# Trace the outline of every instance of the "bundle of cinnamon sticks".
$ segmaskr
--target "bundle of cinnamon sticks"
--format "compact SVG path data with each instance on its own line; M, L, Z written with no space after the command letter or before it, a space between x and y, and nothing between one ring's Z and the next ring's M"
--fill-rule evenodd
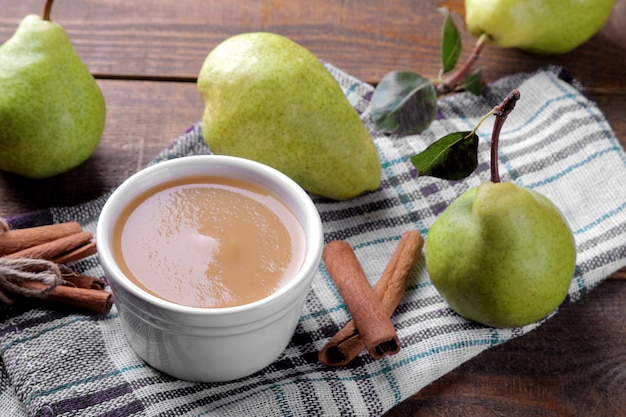
M362 268L351 247L347 242L339 240L328 243L323 252L324 263L338 290L341 295L352 318L325 346L318 354L318 358L321 363L330 366L345 366L360 354L365 348L375 360L400 351L400 342L390 318L394 312L405 292L413 269L420 256L424 242L419 231L413 230L404 233L396 249L376 285L372 289Z
M81 274L70 269L65 264L78 260L96 253L96 246L91 232L83 230L79 223L71 222L11 230L3 219L0 223L0 286L3 302L13 302L14 298L27 297L36 297L50 302L100 314L108 313L112 305L112 294L104 290L106 285L104 280Z

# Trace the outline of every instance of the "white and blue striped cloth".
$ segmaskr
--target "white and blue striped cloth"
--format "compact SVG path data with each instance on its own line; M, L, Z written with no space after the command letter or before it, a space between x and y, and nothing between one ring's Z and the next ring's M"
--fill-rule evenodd
M2 415L27 416L379 416L420 389L482 351L533 330L538 324L516 329L498 329L481 326L461 318L448 307L432 285L420 259L407 292L392 319L403 346L399 354L373 362L366 353L345 368L329 369L317 363L317 353L331 336L350 319L347 309L322 265L319 270L292 341L278 360L256 375L228 383L202 384L177 380L153 370L134 354L122 334L116 308L103 318L28 305L0 310L0 408ZM564 79L561 68L546 68L530 74L516 74L485 87L483 97L462 93L441 99L437 120L421 135L401 138L377 133L371 121L369 101L374 88L328 65L373 135L381 157L384 175L380 189L349 201L335 202L313 197L323 220L326 240L346 239L353 247L373 285L377 281L403 232L414 228L426 235L437 215L462 192L488 179L490 122L485 122L478 132L481 138L478 170L464 181L449 182L432 178L414 178L409 157L449 131L470 129L513 88L519 88L522 97L506 122L501 137L501 174L504 179L541 191L561 208L574 231L578 252L577 268L566 303L576 302L611 273L626 266L626 155L596 104L587 99L573 80ZM105 196L78 207L53 208L10 218L13 227L77 220L93 232ZM185 155L209 153L201 137L199 123L175 140L153 163ZM74 265L88 274L103 275L95 255Z

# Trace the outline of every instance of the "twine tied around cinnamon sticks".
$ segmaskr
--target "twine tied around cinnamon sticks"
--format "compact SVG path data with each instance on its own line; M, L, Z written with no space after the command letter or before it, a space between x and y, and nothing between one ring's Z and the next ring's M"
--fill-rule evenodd
M28 297L43 298L58 285L62 282L62 278L60 268L55 263L41 259L8 259L0 258L0 300L6 304L12 305L16 302L5 294L8 293ZM28 282L35 282L44 285L39 289L33 289L20 285Z
M96 246L91 232L83 231L79 223L71 222L12 230L5 219L0 218L0 301L9 305L15 304L17 298L36 298L100 314L107 314L112 305L112 295L104 290L106 283L101 279L87 276L71 270L65 264L96 253Z
M323 256L324 263L353 319L332 337L318 354L319 361L323 364L334 367L347 365L365 348L373 359L377 359L397 353L401 348L399 340L390 318L404 295L413 269L421 254L424 241L419 231L413 230L404 233L396 249L376 285L372 288L351 247L348 243L340 240L331 242L324 247Z

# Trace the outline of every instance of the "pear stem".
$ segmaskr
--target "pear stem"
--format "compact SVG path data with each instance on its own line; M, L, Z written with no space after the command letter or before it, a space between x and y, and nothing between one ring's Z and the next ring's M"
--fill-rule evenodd
M514 88L502 102L493 109L492 113L495 115L496 119L493 127L491 139L491 182L498 183L500 182L500 178L498 166L498 152L499 138L502 127L508 116L515 107L516 102L520 99L520 91Z
M46 21L50 21L51 10L54 0L46 0L46 4L45 2L42 18L42 19Z
M478 39L471 54L460 68L444 81L436 85L436 89L437 95L444 95L451 92L466 78L467 78L474 64L478 59L483 48L488 39L488 35L484 32Z

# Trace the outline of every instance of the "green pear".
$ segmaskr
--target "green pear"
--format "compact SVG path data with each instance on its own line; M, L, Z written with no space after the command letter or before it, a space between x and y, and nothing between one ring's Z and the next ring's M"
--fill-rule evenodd
M290 177L308 192L336 200L344 200L380 187L381 165L377 150L367 129L331 74L311 52L287 38L276 34L260 32L241 34L228 38L211 51L202 65L198 80L198 88L205 103L205 109L202 120L202 130L205 141L214 153L232 155L254 160L272 166Z
M425 249L426 266L433 284L451 307L464 317L486 325L497 327L515 327L530 324L547 316L563 302L567 294L574 272L576 260L576 250L573 235L562 213L548 198L537 192L506 182L486 182L465 192L438 217L428 232Z
M484 33L488 34L491 42L499 47L513 47L543 54L559 54L568 52L585 42L600 30L610 15L615 0L552 0L548 1L526 0L465 0L465 20L469 31L477 37Z
M29 15L23 19L13 36L0 46L0 169L31 178L46 178L62 173L82 163L92 154L100 140L105 124L105 103L101 90L85 65L76 53L63 27L58 24L34 15Z

